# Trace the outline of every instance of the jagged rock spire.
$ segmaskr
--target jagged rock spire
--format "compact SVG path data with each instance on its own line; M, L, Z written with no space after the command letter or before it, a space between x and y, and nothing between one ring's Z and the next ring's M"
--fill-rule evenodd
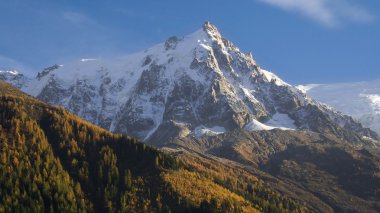
M215 25L214 25L210 22L209 21L205 21L202 27L202 28L211 38L220 39L222 38L220 33Z

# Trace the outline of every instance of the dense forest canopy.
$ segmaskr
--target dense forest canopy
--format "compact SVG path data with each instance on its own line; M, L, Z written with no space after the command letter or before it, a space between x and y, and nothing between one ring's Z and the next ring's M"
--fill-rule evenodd
M125 135L112 134L81 119L58 107L51 107L21 92L7 84L0 82L0 212L168 212L303 212L307 210L296 202L270 190L260 181L254 178L240 180L229 173L207 170L200 165L185 163Z

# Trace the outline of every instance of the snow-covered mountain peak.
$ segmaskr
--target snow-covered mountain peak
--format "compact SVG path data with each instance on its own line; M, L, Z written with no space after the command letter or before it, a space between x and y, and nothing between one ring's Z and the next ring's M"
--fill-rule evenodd
M6 75L4 74L13 75L17 75L20 73L16 70L0 70L0 74Z
M89 121L111 131L129 134L137 138L153 143L161 143L175 138L188 137L199 137L210 134L221 134L239 128L251 131L266 130L277 128L288 130L307 129L314 131L331 131L335 128L346 128L367 136L372 136L370 132L348 118L313 100L296 88L286 83L274 74L259 67L254 60L251 53L243 53L227 39L223 38L215 26L206 21L202 28L191 34L183 37L173 37L144 51L129 55L110 59L82 60L66 63L62 66L56 65L45 69L34 79L21 86L22 90L51 104L60 105Z

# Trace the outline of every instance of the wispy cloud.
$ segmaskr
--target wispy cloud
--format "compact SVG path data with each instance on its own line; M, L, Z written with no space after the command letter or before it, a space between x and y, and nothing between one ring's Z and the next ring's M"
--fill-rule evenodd
M83 14L77 12L67 11L62 13L62 18L67 21L71 22L72 24L79 25L84 25L82 24L91 25L96 25L96 22L87 16Z
M354 4L349 0L257 0L274 6L275 6L287 11L300 13L316 21L325 26L330 27L335 27L340 25L347 21L354 22L368 22L373 20L374 16L368 11L366 9Z

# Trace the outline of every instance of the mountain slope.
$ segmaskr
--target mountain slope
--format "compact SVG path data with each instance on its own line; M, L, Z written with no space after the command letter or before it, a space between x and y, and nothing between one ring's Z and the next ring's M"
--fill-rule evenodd
M309 95L317 100L327 104L344 113L351 116L359 121L366 127L370 128L379 134L380 134L380 80L375 80L376 81L350 83L330 84L319 84L300 86L298 87L302 89Z
M380 202L378 194L380 187L380 153L378 148L371 149L358 147L341 138L330 135L320 134L307 131L287 131L275 129L277 130L248 132L244 130L237 130L216 136L204 137L196 141L180 141L183 143L202 144L204 156L211 156L222 163L226 161L233 162L234 168L242 168L263 180L269 185L294 199L307 203L310 208L320 212L375 212L380 210ZM189 158L187 155L184 159Z
M276 193L270 189L266 189L264 183L253 177L241 183L245 185L250 184L250 190L243 188L236 189L229 186L221 186L208 174L192 169L161 152L127 136L112 134L73 115L60 108L49 106L7 84L0 81L0 211L9 212L16 211L91 212L167 212L216 212L235 211L244 212L305 211L305 208L290 199ZM253 198L250 194L252 190L263 192ZM197 193L197 196L189 196L189 193Z
M272 73L261 69L253 59L251 54L244 54L229 41L223 38L215 26L206 21L201 30L182 38L172 37L163 43L136 54L107 60L102 59L69 63L62 66L55 65L40 72L37 77L21 86L22 90L50 104L62 106L83 118L112 132L127 133L141 140L160 146L174 138L194 137L198 138L204 135L215 135L237 129L244 128L251 131L275 129L307 129L312 131L336 134L342 129L354 132L362 136L377 138L376 134L350 118L310 98L294 87L286 83Z

